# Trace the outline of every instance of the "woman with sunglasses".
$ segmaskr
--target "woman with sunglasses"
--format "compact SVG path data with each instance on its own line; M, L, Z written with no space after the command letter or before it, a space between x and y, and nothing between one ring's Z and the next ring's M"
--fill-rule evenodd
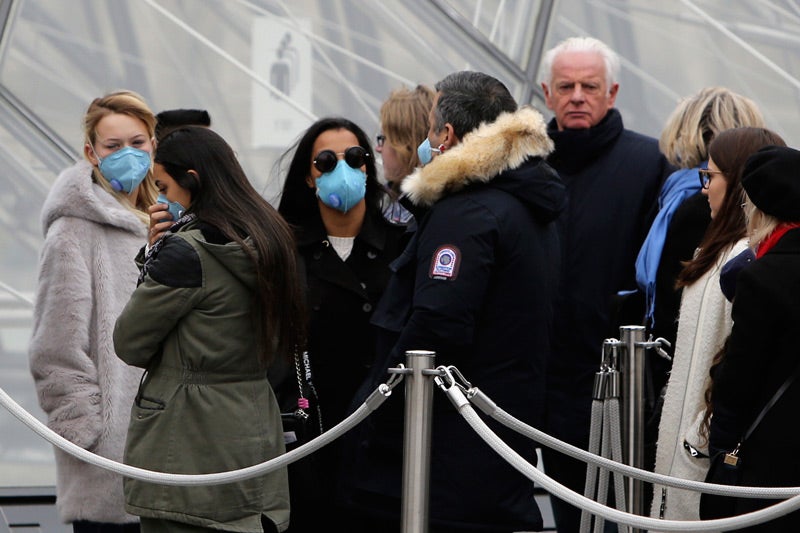
M325 118L314 123L281 159L291 157L278 210L294 228L307 283L307 304L310 315L308 342L308 356L318 400L319 412L312 403L312 413L321 413L321 425L326 431L345 417L350 401L366 375L374 356L374 335L369 323L373 310L389 278L389 263L399 255L405 227L385 221L381 209L386 193L377 179L374 155L366 135L355 123L343 118ZM290 476L292 512L291 531L321 531L329 528L334 511L331 494L320 494L320 487L333 488L338 467L338 444L334 443L298 463L290 465ZM286 409L297 409L297 379L293 367L277 387L279 397ZM301 483L299 474L313 462L314 479Z
M747 250L745 214L742 208L743 196L741 177L748 157L764 146L785 144L778 135L764 128L743 127L726 130L718 134L709 146L708 168L699 170L696 178L710 207L711 222L692 260L685 263L676 283L682 293L674 360L667 385L657 444L656 472L702 482L708 469L708 450L703 428L703 420L706 408L704 394L713 358L722 347L732 327L731 304L719 286L725 263ZM655 517L677 520L699 520L700 493L656 485L651 514Z

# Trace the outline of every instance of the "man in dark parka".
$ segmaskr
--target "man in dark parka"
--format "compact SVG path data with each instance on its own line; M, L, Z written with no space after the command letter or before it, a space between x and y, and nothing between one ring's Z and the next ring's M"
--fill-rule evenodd
M532 108L518 108L505 86L496 79L478 72L457 72L438 83L427 142L420 146L420 158L426 165L404 180L402 188L415 205L428 208L403 254L391 266L394 273L372 318L382 341L371 379L363 389L368 393L388 378L387 369L404 362L406 350L435 350L436 364L453 365L502 407L532 425L541 425L544 408L544 377L557 275L558 244L554 220L563 207L564 191L558 176L542 159L553 149L542 116ZM431 531L481 531L504 532L541 530L543 521L534 499L533 483L506 463L468 425L438 389L434 395L431 454L430 509ZM349 433L347 477L342 495L366 522L350 531L399 531L402 454L403 414L402 390L398 389L369 419ZM534 442L493 424L502 439L534 463ZM440 154L431 160L429 151L431 145Z
M604 43L592 38L571 38L559 44L545 55L542 86L547 105L556 115L548 125L548 133L555 143L555 151L546 159L558 172L567 189L567 207L557 221L562 248L561 281L555 310L554 341L548 366L547 417L546 431L556 437L584 448L588 446L593 379L600 366L600 356L604 339L618 336L611 319L611 302L617 291L635 288L635 259L655 213L656 199L661 184L672 169L659 150L657 140L625 129L619 112L613 107L619 87L616 79L620 59ZM586 464L543 448L545 469L552 477L583 494ZM568 533L579 530L580 510L551 497L558 531Z

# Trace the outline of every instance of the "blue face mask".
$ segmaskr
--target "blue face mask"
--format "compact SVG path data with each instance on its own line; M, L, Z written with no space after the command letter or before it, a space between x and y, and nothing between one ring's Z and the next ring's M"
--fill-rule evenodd
M343 212L347 212L364 198L366 190L366 174L358 168L352 168L343 160L339 160L334 170L323 174L316 179L317 195L325 205Z
M171 214L173 222L180 219L185 211L185 209L180 203L176 202L169 201L163 193L158 195L156 202L158 203L167 204L168 208L168 212Z
M427 137L417 148L417 153L420 161L422 165L427 165L432 159L432 153L441 153L441 150L436 148L432 148L430 142Z
M115 191L122 191L129 193L143 181L151 165L150 153L131 147L125 147L110 154L104 158L97 157L99 161L99 169L101 173Z

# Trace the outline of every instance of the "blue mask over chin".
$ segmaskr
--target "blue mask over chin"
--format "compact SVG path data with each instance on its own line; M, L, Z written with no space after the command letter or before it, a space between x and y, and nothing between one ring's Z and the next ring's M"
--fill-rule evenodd
M325 173L315 180L317 191L317 195L325 205L343 212L347 212L364 198L366 190L366 174L358 168L352 168L343 160L339 160L335 168L331 172Z
M150 153L131 147L124 147L103 158L97 157L99 161L99 169L101 173L115 191L129 193L143 181L151 165Z
M163 193L158 195L156 202L168 205L168 212L171 214L173 222L179 220L183 215L185 209L180 203L176 202L169 201Z

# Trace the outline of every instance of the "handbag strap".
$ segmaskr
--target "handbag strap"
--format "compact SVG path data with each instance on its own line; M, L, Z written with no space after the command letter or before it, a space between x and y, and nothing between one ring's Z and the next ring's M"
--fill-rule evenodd
M321 409L318 395L312 379L311 363L308 351L302 351L302 365L300 351L296 349L294 353L294 361L296 376L298 387L298 400L297 404L298 408L295 412L303 418L308 418L308 414L305 410L310 408L310 400L305 396L306 384L309 393L314 399L314 407L316 411L318 424L320 433L324 432Z
M294 350L294 360L295 372L298 388L297 413L304 418L308 416L304 410L309 408L309 400L305 397L303 384L304 382L304 374L301 367L298 350Z
M742 438L739 444L743 443L752 433L760 423L766 414L776 403L800 373L800 365L798 365L793 372L783 383L767 403L758 415L755 420L748 429Z

